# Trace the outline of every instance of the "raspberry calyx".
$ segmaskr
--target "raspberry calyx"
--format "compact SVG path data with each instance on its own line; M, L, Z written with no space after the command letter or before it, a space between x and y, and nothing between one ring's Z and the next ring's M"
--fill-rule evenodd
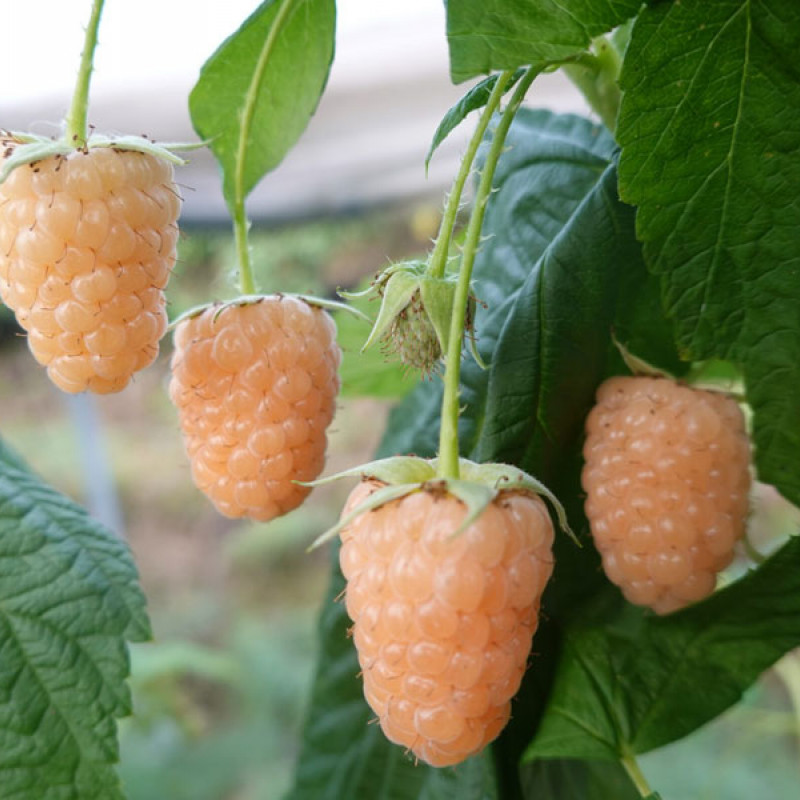
M437 279L427 273L427 264L423 261L409 261L391 265L378 275L369 288L362 292L355 293L339 292L343 297L350 298L371 296L380 298L380 307L371 331L362 348L362 352L377 342L382 342L385 352L396 355L402 363L427 375L436 370L447 347L456 288L455 275Z

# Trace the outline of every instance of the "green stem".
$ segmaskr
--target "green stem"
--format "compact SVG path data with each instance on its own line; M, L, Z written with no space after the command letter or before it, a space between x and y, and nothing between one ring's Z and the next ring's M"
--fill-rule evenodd
M233 225L238 267L238 282L241 293L246 295L255 294L256 290L253 274L248 238L250 223L247 216L243 197L237 197L233 211Z
M633 754L629 753L621 757L621 762L625 770L643 799L651 796L653 792L639 766Z
M491 118L500 102L513 71L506 71L499 75L479 119L478 124L470 140L466 151L461 161L460 168L448 197L436 242L429 261L427 272L431 277L438 278L444 277L453 231L465 184L470 173L478 149L488 127Z
M451 319L448 346L445 361L444 390L442 405L438 469L437 473L440 478L459 478L458 420L459 411L460 362L464 331L464 324L470 293L472 268L478 248L485 210L491 191L496 166L503 149L507 133L526 92L541 69L531 66L519 82L493 133L491 143L481 175L466 233Z
M88 106L89 90L95 52L97 44L99 24L105 0L93 0L91 16L86 31L78 75L69 111L66 118L66 135L69 141L73 142L77 148L85 148L88 137Z
M255 288L248 239L249 222L245 210L245 170L247 150L258 98L258 89L261 84L265 70L278 40L279 35L295 4L295 0L281 0L268 34L264 42L245 98L245 102L241 114L234 175L234 194L233 221L239 271L239 288L243 294L254 294Z
M604 37L599 37L593 41L593 54L583 54L571 63L565 63L562 68L570 79L582 93L591 107L600 117L609 130L614 131L621 101L621 91L618 84L618 80L622 62L621 56L613 43Z

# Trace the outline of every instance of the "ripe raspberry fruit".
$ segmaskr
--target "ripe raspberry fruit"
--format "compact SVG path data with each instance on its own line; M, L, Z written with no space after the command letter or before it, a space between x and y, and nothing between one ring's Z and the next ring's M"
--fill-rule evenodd
M742 414L735 401L718 393L692 389L663 378L615 377L602 384L597 393L597 403L587 419L582 482L587 495L585 510L607 575L633 604L648 606L662 615L702 599L715 590L716 574L733 560L735 542L743 535L748 507L750 449Z
M167 326L164 289L175 261L180 201L170 164L152 155L103 147L54 156L15 168L0 186L0 294L28 335L29 347L55 384L65 392L117 392L126 386L133 373L149 365L158 355L158 343ZM15 141L4 141L5 159L14 154Z
M420 759L434 766L454 765L479 752L499 734L510 717L510 701L519 688L537 626L541 595L552 571L553 526L540 497L524 491L501 491L465 531L454 534L467 514L465 504L443 490L422 489L357 516L341 532L340 564L347 583L345 599L363 676L364 694L388 739L409 749ZM353 490L344 509L343 518L383 484L366 480Z
M177 410L194 481L224 516L268 520L299 506L310 490L293 482L316 479L325 464L326 430L333 417L339 384L337 369L342 355L335 339L335 324L326 311L290 296L267 296L256 302L209 307L200 314L181 321L176 328L169 394Z

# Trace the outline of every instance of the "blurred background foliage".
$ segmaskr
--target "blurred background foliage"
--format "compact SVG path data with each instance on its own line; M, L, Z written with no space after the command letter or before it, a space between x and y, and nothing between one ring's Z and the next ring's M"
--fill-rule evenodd
M134 550L154 627L154 642L132 648L132 681L136 716L121 723L121 775L130 800L278 800L289 787L315 659L316 617L327 586L329 567L327 548L307 554L306 546L334 520L351 486L346 482L317 489L302 508L267 526L220 517L191 483L174 412L166 395L171 344L166 338L159 360L119 396L92 398L120 506L125 535ZM666 800L749 800L753 797L794 798L800 778L800 655L790 654L758 682L737 707L686 739L642 758L642 768ZM260 288L335 297L336 289L363 286L388 262L424 253L438 225L438 206L421 203L253 231L254 261ZM32 364L23 337L4 308L1 318L4 379L0 384L5 436L46 480L82 503L90 500L86 478L79 467L81 444L66 400ZM367 326L341 314L338 321L345 358L341 371L347 388L330 434L328 473L369 460L382 432L391 403L413 386L416 379L386 360L379 347L359 357ZM172 317L199 303L228 298L234 245L226 229L187 228L181 238L178 264L168 292ZM800 524L800 515L769 488L759 486L750 539L755 550L765 553Z

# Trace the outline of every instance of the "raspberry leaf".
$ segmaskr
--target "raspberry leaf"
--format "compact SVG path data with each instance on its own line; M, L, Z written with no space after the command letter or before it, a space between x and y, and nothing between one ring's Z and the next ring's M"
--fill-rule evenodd
M472 112L485 106L498 79L499 75L493 75L476 84L453 106L447 112L435 132L425 160L426 174L433 155L436 150L453 130ZM524 74L524 70L518 70L511 78L505 88L505 92L509 91Z
M447 5L447 34L449 43L451 76L455 83L497 70L506 70L541 62L557 62L576 54L588 47L593 37L610 30L637 13L641 4L639 0L573 0L568 5L552 0L529 0L523 3L516 0L450 0Z
M191 93L189 103L193 125L201 137L210 141L210 147L222 168L224 195L231 210L248 195L264 175L280 163L305 129L316 108L325 85L333 56L336 12L334 0L265 0L234 34L230 35L204 65L198 81Z
M113 765L118 759L115 718L131 714L131 698L125 681L130 671L126 642L146 640L151 633L129 548L106 529L90 519L83 510L36 478L4 444L0 449L0 638L2 649L0 724L0 783L4 797L35 797L47 800L64 797L109 800L123 797Z
M742 366L752 411L758 477L776 486L789 500L800 503L800 478L796 456L800 443L800 373L800 321L797 314L800 290L796 277L800 263L797 232L800 227L800 207L796 201L800 175L800 130L796 124L800 93L796 55L800 46L800 8L794 0L685 0L680 3L663 3L644 8L634 26L621 77L624 95L617 131L621 146L620 191L624 200L638 205L637 228L650 268L660 276L665 306L675 322L679 344L687 360L726 359Z
M701 603L667 617L642 616L637 620L629 607L602 626L573 625L569 627L549 705L525 758L586 758L617 759L626 752L643 753L685 736L738 701L753 681L787 651L800 645L800 538L793 538L761 566Z

